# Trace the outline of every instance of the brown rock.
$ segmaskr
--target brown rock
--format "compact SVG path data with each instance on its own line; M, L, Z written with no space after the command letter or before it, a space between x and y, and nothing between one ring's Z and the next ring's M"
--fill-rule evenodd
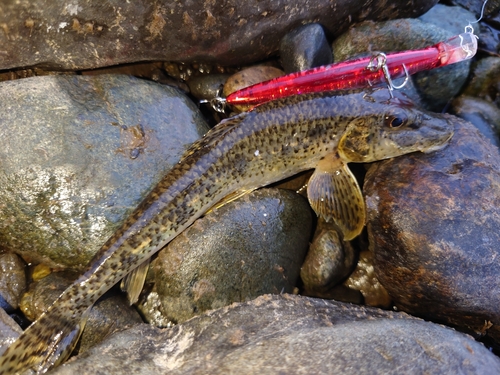
M500 264L498 260L500 253L500 164L499 150L483 137L471 124L456 118L456 132L449 145L443 150L430 154L417 153L375 164L368 172L364 185L368 214L368 231L370 244L375 256L375 267L378 278L394 300L398 308L431 320L439 321L484 334L492 324L500 324ZM497 341L500 336L493 333Z

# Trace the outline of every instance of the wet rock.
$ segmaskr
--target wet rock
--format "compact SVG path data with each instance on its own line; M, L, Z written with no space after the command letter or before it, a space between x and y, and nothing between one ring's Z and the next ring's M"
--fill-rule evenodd
M275 296L266 295L250 302L237 304L200 316L166 331L144 325L114 335L104 343L58 368L52 374L60 375L77 373L82 375L94 373L133 374L226 374L230 373L247 374L278 373L295 374L419 374L428 373L451 374L491 374L500 372L500 360L481 344L474 341L471 337L442 326L416 319L404 314L334 302L289 295Z
M4 310L0 308L0 354L4 352L17 338L22 332L22 330L19 326Z
M25 290L27 285L26 280L26 265L20 257L12 253L0 254L0 295L1 307L9 313L18 308L21 297Z
M349 242L343 242L333 224L324 222L322 219L318 219L318 226L315 236L302 266L300 275L305 287L309 296L315 290L323 291L329 289L337 284L349 275L354 266L356 258L356 253Z
M82 353L95 344L100 342L112 333L143 321L137 311L129 305L123 295L115 295L108 293L96 303L90 312L84 331L77 346L76 351ZM39 317L42 313L50 307L55 300L71 283L78 275L67 271L62 272L52 273L39 281L32 284L22 300L21 309L27 318L33 321Z
M415 17L423 13L435 4L437 0L418 0L402 6L396 1L389 2L339 1L333 6L329 0L319 0L304 6L301 0L288 0L280 2L269 0L210 2L203 1L175 2L162 1L154 3L147 1L124 2L113 0L85 2L55 2L48 4L44 1L18 2L8 2L2 6L0 40L0 70L24 66L43 65L48 67L75 70L87 69L139 61L224 62L227 66L261 60L277 50L281 39L287 32L298 25L315 21L323 25L333 34L338 34L347 29L351 22L357 22L367 19L377 20L404 17Z
M362 295L364 304L375 307L379 307L389 309L392 305L392 301L387 291L380 283L375 274L373 255L371 251L366 250L360 252L358 261L354 270L343 284L345 286L352 290L359 291Z
M225 97L238 90L246 87L284 75L285 73L281 70L272 66L262 65L258 65L239 71L228 78L223 88L223 93ZM241 112L249 110L252 106L244 105L236 105L232 107L237 111Z
M380 282L387 290L399 309L428 319L446 323L471 332L489 335L499 343L500 335L489 327L500 324L500 313L498 309L500 302L500 264L495 260L499 257L500 227L500 151L483 137L473 125L455 117L455 134L447 147L437 152L426 154L418 153L374 164L367 174L364 186L367 204L369 241L373 252L376 275Z
M207 215L177 237L159 254L155 264L156 286L165 316L175 322L182 322L207 310L223 307L237 301L245 301L266 293L291 293L295 286L310 238L312 222L311 210L306 200L295 193L286 190L270 189L261 189L226 205Z
M216 97L216 96L220 95L219 91L224 85L230 76L229 74L209 74L207 75L201 75L193 78L188 81L188 85L191 93L195 98L200 99L205 99L209 100Z
M471 77L467 85L464 90L464 94L473 97L478 97L493 102L498 107L500 107L500 81L498 78L500 75L500 58L496 57L486 57L473 64Z
M402 19L378 23L366 22L355 26L334 41L332 45L335 62L346 60L361 54L365 55L375 51L392 52L423 48L445 40L456 34L453 32L416 19ZM413 76L413 82L426 108L432 110L440 112L449 100L457 95L468 76L469 72L470 60L439 68L418 73ZM402 90L417 101L411 91ZM396 84L403 83L396 79Z
M37 77L0 83L0 134L2 141L0 157L0 241L8 248L35 262L42 262L54 267L83 267L147 193L178 160L188 145L200 137L208 130L195 105L176 89L126 76L105 75L94 77L72 76L55 76Z
M452 35L456 35L464 33L464 29L468 24L476 19L474 13L471 12L459 6L449 6L442 4L437 4L427 12L419 17L420 20L425 22L433 24L452 33Z
M296 28L284 36L280 44L280 56L282 65L285 72L289 73L306 70L318 66L331 64L333 60L332 52L321 24L313 23Z
M485 0L451 0L452 4L460 6L466 9L475 14L476 18L479 18L480 14L484 4L484 12L483 16L488 19L492 16L497 15L500 8L500 3L496 0L491 0L485 3Z
M500 109L491 102L477 98L476 98L463 95L453 100L449 112L456 115L461 118L470 122L480 130L483 135L499 148L500 146L500 141L499 137L500 129Z

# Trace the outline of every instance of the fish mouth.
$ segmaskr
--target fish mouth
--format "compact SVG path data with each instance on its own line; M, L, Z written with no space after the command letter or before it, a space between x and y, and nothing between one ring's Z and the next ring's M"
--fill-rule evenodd
M453 136L455 132L451 132L447 138L445 139L440 143L435 144L427 148L421 150L421 152L426 153L430 153L441 150L442 149L446 147Z

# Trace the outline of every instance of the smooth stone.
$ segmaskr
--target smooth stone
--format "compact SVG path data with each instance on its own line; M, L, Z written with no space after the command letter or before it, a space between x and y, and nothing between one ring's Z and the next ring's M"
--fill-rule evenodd
M117 295L108 293L98 301L90 311L83 333L75 350L79 353L82 353L95 344L100 342L112 333L143 322L138 312L129 305L124 295ZM32 283L22 302L21 309L27 318L33 321L49 308L55 300L71 283L78 275L67 271L50 274L37 282Z
M291 191L267 188L256 191L226 205L208 214L178 236L160 252L155 262L156 287L166 318L174 322L182 322L205 311L226 306L234 302L246 301L267 293L290 293L294 290L307 249L312 228L312 214L308 203L303 197Z
M346 60L361 55L373 54L369 51L382 51L386 53L424 48L445 40L453 36L453 32L417 19L401 19L391 21L375 23L369 21L355 26L334 41L332 45L335 62ZM416 90L426 108L435 111L440 112L451 98L456 96L467 79L469 72L470 60L428 71L423 71L412 76ZM402 90L415 100L419 100L412 91L407 91L405 86ZM397 85L402 83L403 78L395 81Z
M212 99L221 94L221 89L231 75L229 74L220 73L218 74L211 74L201 75L191 78L187 83L189 87L191 93L195 98L199 99L204 99L208 100Z
M26 265L24 261L18 256L12 253L0 254L0 297L1 303L0 307L9 312L11 312L18 308L21 297L25 291L27 286Z
M51 375L107 373L111 374L144 375L166 373L174 375L187 374L375 374L494 374L500 372L500 359L471 337L448 328L411 317L406 314L292 295L266 295L249 302L236 304L208 313L166 330L144 325L140 325L112 336L105 342L51 372Z
M453 5L457 5L462 7L466 9L475 14L476 19L480 17L483 6L484 6L484 12L483 17L488 18L492 15L496 15L500 9L500 2L493 0L488 1L485 5L484 4L486 2L483 0L449 0Z
M459 6L449 6L442 4L437 4L418 18L422 21L433 24L450 32L454 35L465 33L465 26L476 19L474 13L471 12Z
M342 241L337 231L332 223L327 223L319 217L316 232L306 257L302 266L300 275L304 284L304 288L309 296L314 296L314 290L324 291L329 289L338 284L350 274L354 267L357 255L350 243Z
M6 313L4 309L0 308L0 355L20 336L23 331L15 321Z
M500 147L500 141L499 137L500 131L500 109L491 102L481 99L464 95L462 95L454 99L448 112L454 114L463 119L470 122L479 129L484 136L492 142L495 146Z
M493 103L498 107L500 107L500 87L498 78L500 74L500 57L486 57L472 64L471 77L467 85L464 89L464 95L481 98Z
M449 144L443 149L429 154L417 153L373 164L367 173L364 185L368 217L367 224L370 247L374 254L374 264L377 277L393 299L397 308L426 319L445 323L479 335L487 335L499 344L500 334L496 326L500 323L500 263L496 260L500 255L500 231L500 152L473 125L455 117L455 133Z
M275 67L266 65L257 65L242 70L229 77L224 85L223 90L224 97L228 96L232 93L243 88L278 77L285 75L285 72ZM245 105L233 105L232 107L235 111L240 112L248 111L253 106Z
M209 130L196 105L177 89L123 75L83 76L64 76L60 75L30 78L0 83L0 135L2 142L0 157L0 239L4 246L35 263L44 263L52 267L81 269L151 189L178 160L188 146Z
M283 68L286 73L302 71L323 65L327 65L333 63L333 58L331 48L328 42L323 27L319 24L313 23L298 27L285 35L281 41L280 46L280 57Z
M57 1L49 4L45 1L37 0L26 2L10 1L2 5L2 20L0 35L0 70L37 65L55 69L80 70L140 61L217 62L230 66L262 60L278 50L280 40L288 31L301 24L315 22L322 24L331 34L338 35L348 28L350 24L368 19L375 20L405 17L417 17L432 7L438 0L416 0L402 7L398 1L367 3L361 0L342 0L333 4L328 0L318 0L304 5L302 0L252 0L243 2L236 0L206 2L199 0L175 2L162 0L154 3L145 0L125 2L114 0L81 3Z

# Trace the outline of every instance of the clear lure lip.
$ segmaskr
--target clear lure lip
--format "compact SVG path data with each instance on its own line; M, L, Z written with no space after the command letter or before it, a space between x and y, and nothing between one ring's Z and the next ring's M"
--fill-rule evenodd
M386 54L378 53L373 56L338 63L290 74L244 88L232 93L225 98L219 97L203 102L209 102L215 110L222 112L227 104L234 105L247 105L254 106L270 101L299 94L361 88L379 85L385 83L391 90L400 88L405 85L395 86L392 81L398 78L407 77L418 72L445 66L472 58L477 52L477 38L473 33L472 28L465 32L426 48Z

